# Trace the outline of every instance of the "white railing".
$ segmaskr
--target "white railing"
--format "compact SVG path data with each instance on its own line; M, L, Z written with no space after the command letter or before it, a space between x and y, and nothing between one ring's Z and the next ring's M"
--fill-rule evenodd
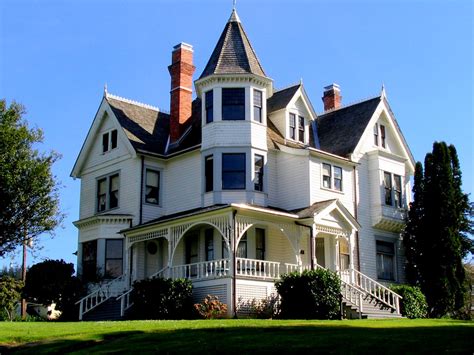
M383 303L396 311L397 314L400 314L400 301L402 297L385 286L378 282L365 275L359 271L354 269L350 269L343 272L345 278L349 277L351 280L351 284L356 286L360 289L366 292L379 301Z
M363 310L363 297L364 295L362 291L348 283L342 280L341 281L341 294L344 300L357 308L359 313L359 318L361 318Z
M280 277L280 263L271 261L243 258L236 258L236 274L239 276L245 276L258 278L269 279L276 279Z
M224 277L230 275L230 263L229 259L219 259L221 260L216 260L180 265L171 267L168 271L167 276L174 279L177 278L184 278L194 280L198 280L212 278Z
M126 288L125 281L125 275L122 275L114 279L109 282L99 286L98 288L77 302L75 303L79 305L79 320L82 320L84 314L88 312L106 301L112 297L115 297L123 293Z

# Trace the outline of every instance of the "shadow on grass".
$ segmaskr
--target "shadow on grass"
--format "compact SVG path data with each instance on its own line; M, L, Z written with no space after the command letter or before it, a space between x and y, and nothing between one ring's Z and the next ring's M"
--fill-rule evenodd
M97 352L128 353L212 353L216 352L235 353L313 352L332 353L382 353L386 354L413 353L438 353L443 352L472 354L474 350L474 327L453 325L449 326L405 328L380 328L317 326L290 326L248 327L237 327L140 331L132 331L114 332L98 335L93 339L76 340L66 339L32 343L17 347L0 349L1 354L10 353L93 353Z

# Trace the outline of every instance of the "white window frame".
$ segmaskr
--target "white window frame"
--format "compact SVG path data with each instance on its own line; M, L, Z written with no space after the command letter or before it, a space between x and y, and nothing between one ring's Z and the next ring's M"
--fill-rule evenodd
M120 194L121 188L120 183L121 185L120 171L115 171L106 175L100 176L96 178L96 183L95 206L95 211L99 214L107 211L114 210L120 208ZM118 176L118 189L117 206L110 208L111 181L111 177ZM104 178L106 182L105 205L106 206L104 210L99 210L99 181L103 180Z
M328 190L330 190L336 192L343 193L344 189L344 169L340 166L334 165L330 163L325 162L321 162L321 188ZM325 188L324 183L324 177L327 175L324 175L324 165L326 165L330 167L330 173L329 178L330 186ZM335 175L335 168L339 168L341 171L341 180L340 178L341 183L340 184L341 188L340 190L335 188L336 184L335 183L336 180Z
M157 168L152 166L145 166L144 172L143 187L143 203L147 205L156 206L161 206L162 196L162 187L163 173L162 169ZM147 202L146 199L147 176L147 175L147 171L151 171L159 173L158 178L158 199L157 203Z
M382 197L383 205L387 207L397 208L398 209L402 209L406 208L404 201L404 188L403 183L404 183L402 175L397 174L387 171L382 171L382 180L383 192ZM391 184L390 188L391 204L386 204L386 199L385 174L390 174L390 180ZM396 190L395 185L395 181L397 177L400 179L400 191ZM397 206L395 196L399 193L400 195L399 202L400 206Z

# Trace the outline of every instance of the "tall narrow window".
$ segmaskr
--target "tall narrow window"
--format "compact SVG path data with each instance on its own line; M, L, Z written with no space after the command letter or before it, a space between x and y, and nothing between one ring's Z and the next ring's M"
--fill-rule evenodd
M402 206L402 187L401 176L397 175L394 175L394 197L395 207L401 208Z
M213 121L213 90L211 90L205 93L205 111L206 123L214 122Z
M105 273L106 277L113 278L120 276L123 272L123 239L107 239L106 242L105 265Z
M340 270L345 270L349 268L350 256L349 246L347 242L343 239L341 239L339 243L339 252Z
M242 258L247 258L247 233L244 233L238 245L237 251L237 255L235 256Z
M95 281L98 275L97 274L97 240L93 240L86 242L82 243L82 280L86 282L91 281Z
M112 130L111 133L111 149L113 149L117 147L117 130Z
M206 229L205 232L205 243L206 257L206 261L209 261L214 260L214 238L213 229Z
M386 148L386 132L385 127L384 125L380 125L380 130L381 142L381 146L384 148Z
M298 133L299 131L298 138L299 142L300 142L304 143L305 139L305 121L303 117L299 116L298 117Z
M376 259L377 275L379 279L388 280L395 280L395 274L394 269L395 265L394 260L395 255L394 250L394 243L387 242L383 241L376 241Z
M323 174L322 172L323 178L323 187L326 188L331 188L331 165L329 164L323 163L322 168Z
M109 133L104 133L102 137L102 147L103 153L107 152L109 149Z
M342 191L342 168L335 166L333 167L334 177L334 189L340 191Z
M118 207L119 193L119 176L120 175L116 174L109 177L109 208L111 209L117 207Z
M261 260L265 260L265 230L261 228L257 228L255 229L256 241L256 259Z
M188 269L187 269L185 277L193 277L197 275L197 267L196 263L198 262L198 250L199 252L198 243L198 237L195 233L191 233L186 236L185 241L185 250L186 264L194 264Z
M97 212L101 212L110 209L118 207L119 195L119 174L114 174L97 180Z
M160 172L155 170L147 169L146 170L145 195L145 199L146 203L159 204L159 198Z
M296 138L296 115L292 113L290 113L289 116L289 134L291 139L295 140Z
M261 123L262 121L262 92L258 90L254 89L253 92L253 106L254 120Z
M378 132L378 123L375 123L374 128L374 143L377 147L379 145Z
M221 253L222 259L228 259L229 257L229 249L227 245L227 244L223 238L221 238Z
M255 172L254 187L256 191L263 191L263 185L264 165L264 157L260 155L255 155L254 168Z
M245 120L245 88L223 88L222 91L222 120Z
M393 205L392 192L392 177L390 173L386 172L384 172L384 178L385 204L390 206Z
M206 157L205 158L205 192L208 192L213 191L213 177L214 173L213 164L213 156L211 155Z
M245 153L223 153L222 156L222 189L246 189L246 171L245 166L246 164Z
M98 180L98 184L97 193L98 193L97 198L97 211L99 212L103 211L107 209L107 178L103 178Z

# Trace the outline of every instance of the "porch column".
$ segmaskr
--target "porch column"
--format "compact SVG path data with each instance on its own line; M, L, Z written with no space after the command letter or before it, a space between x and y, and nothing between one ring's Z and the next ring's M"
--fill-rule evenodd
M316 254L316 239L318 232L314 223L312 226L312 234L311 243L313 247L311 251L311 258L313 266L313 269L317 269L318 268L318 264Z
M335 241L335 251L336 249L335 258L335 271L338 272L340 271L340 264L339 266L340 261L340 257L339 252L340 254L339 245L339 237L341 236L336 236Z
M349 263L350 275L350 283L353 284L354 284L354 262L353 247L352 249L353 242L352 242L356 231L352 230L350 235L348 237L348 245L350 253Z

